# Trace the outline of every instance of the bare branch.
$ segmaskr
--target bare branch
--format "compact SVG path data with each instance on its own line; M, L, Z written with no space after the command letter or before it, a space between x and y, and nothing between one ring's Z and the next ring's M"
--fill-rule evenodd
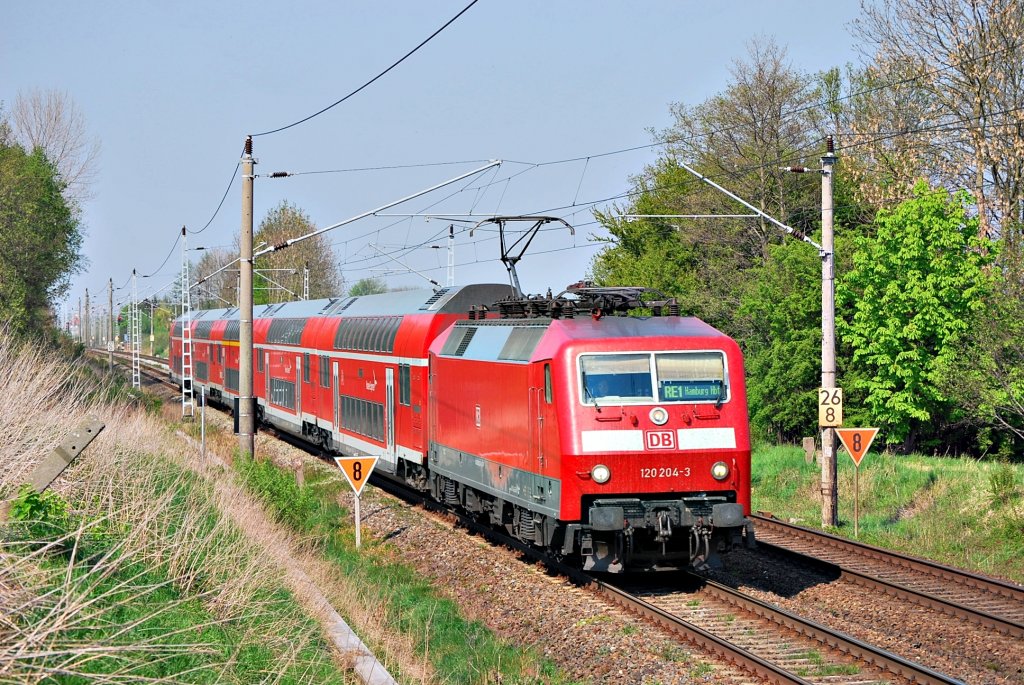
M92 187L96 179L100 149L99 139L89 135L84 115L66 91L47 90L33 90L19 93L12 109L14 137L28 152L40 148L57 170L60 177L65 184L64 196L78 205L92 197Z

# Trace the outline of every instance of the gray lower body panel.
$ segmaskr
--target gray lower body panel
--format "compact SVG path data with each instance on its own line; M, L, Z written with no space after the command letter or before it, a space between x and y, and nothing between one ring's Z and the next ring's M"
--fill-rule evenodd
M556 519L559 515L561 490L560 480L509 467L490 460L431 442L429 455L431 471L468 485L479 491Z

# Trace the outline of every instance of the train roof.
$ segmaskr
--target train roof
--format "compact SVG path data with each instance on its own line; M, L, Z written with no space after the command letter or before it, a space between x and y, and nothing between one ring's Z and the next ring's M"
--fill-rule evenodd
M698 318L673 316L650 317L612 316L595 320L589 317L582 317L569 320L563 319L557 321L559 332L567 338L574 339L585 339L611 337L621 338L626 337L680 336L687 337L725 337L725 334Z
M730 339L726 335L698 318L671 316L653 317L609 316L595 320L587 315L571 319L515 319L460 320L455 323L443 344L435 343L434 352L442 356L487 361L499 360L524 362L533 359L538 352L543 359L550 355L553 349L569 342L583 340L609 340L668 337L696 339L716 339L715 345Z
M381 294L289 302L254 306L254 318L306 318L322 316L394 316L421 313L464 313L473 305L490 305L502 298L510 296L511 288L506 284L474 284L463 286L453 286L437 289L421 289L390 292ZM222 319L239 319L239 311L237 307L194 311L190 317L192 321L210 321ZM179 316L175 321L182 321L185 317Z

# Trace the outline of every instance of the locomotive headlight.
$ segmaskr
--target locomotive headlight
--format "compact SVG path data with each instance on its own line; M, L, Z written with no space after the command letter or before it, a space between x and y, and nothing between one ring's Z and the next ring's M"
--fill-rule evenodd
M655 407L650 410L649 416L650 420L656 425L663 425L669 420L669 413L664 407Z
M602 464L598 464L593 467L591 471L591 478L597 483L602 484L607 482L610 478L610 469L606 466Z
M718 461L711 468L711 474L713 478L720 481L724 480L729 476L730 470L728 465L724 462Z

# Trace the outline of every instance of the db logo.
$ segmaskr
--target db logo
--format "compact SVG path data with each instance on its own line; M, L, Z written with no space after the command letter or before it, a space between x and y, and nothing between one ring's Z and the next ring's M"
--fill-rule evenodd
M670 430L656 430L654 431L645 431L645 444L647 449L675 449L675 433Z

